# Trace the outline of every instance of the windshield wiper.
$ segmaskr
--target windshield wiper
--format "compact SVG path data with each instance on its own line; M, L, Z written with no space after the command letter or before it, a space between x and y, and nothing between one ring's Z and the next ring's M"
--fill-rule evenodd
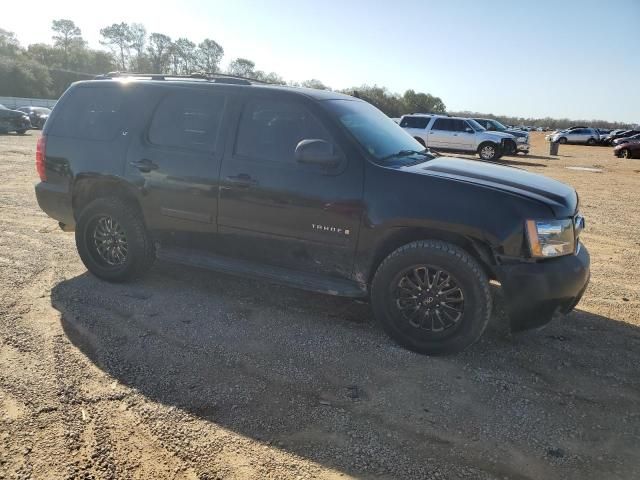
M380 159L382 161L388 160L392 158L406 157L407 156L413 155L432 156L428 149L425 149L421 151L411 150L401 150L395 153L386 156Z

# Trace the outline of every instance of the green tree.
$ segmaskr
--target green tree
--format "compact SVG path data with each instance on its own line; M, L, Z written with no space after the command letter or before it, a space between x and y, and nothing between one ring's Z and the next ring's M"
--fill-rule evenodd
M403 109L402 113L446 113L446 107L440 98L424 93L417 93L413 90L407 90L402 97Z
M177 39L174 43L174 54L177 58L179 67L175 73L189 74L193 72L196 65L196 47L195 43L186 38L182 37Z
M227 74L251 78L255 73L255 64L253 61L243 58L236 58L235 60L231 61L228 67Z
M311 80L306 80L301 83L300 86L308 88L320 89L321 90L331 90L331 88L327 86L322 82L320 80L314 79L309 79Z
M197 63L199 68L205 72L210 73L218 72L220 62L224 54L223 48L216 41L209 39L205 39L198 45L197 58Z
M169 36L159 33L151 33L147 48L147 53L150 63L152 73L168 73L172 41Z
M130 46L136 54L131 60L131 67L134 71L143 72L146 70L150 62L145 53L146 39L147 35L146 28L141 23L134 23L130 25L131 42Z
M20 45L14 33L0 28L0 56L12 57L16 57L21 51Z
M126 71L130 56L130 51L134 38L130 27L127 23L121 22L120 24L115 23L107 27L100 29L100 34L103 38L100 43L110 48L117 60L118 66L122 71Z
M69 54L71 49L75 47L84 47L84 42L81 36L81 31L72 20L64 19L60 19L58 20L53 20L52 25L54 45L62 50L63 54L63 64L64 68L68 68L69 64Z
M51 79L47 68L38 62L28 58L0 56L0 96L32 97L49 98L53 95L50 89L51 83Z

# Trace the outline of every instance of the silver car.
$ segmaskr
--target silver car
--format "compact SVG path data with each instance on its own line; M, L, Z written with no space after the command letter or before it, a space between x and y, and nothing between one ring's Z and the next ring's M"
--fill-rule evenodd
M575 129L564 130L554 133L551 137L551 141L561 143L561 144L572 143L594 145L598 144L600 140L600 135L597 129L591 128L573 128Z

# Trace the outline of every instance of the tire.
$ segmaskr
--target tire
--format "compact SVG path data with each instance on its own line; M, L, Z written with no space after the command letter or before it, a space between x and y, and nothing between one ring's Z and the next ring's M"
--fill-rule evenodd
M620 151L620 156L623 158L627 159L631 159L632 157L631 152L630 150L625 148Z
M400 345L413 351L424 354L446 354L462 351L478 340L488 324L491 312L491 300L488 278L477 261L461 248L445 242L432 240L423 240L408 244L391 253L379 266L374 276L371 287L371 303L375 317L389 336ZM440 284L440 289L428 290L428 284L438 284L438 278L446 278ZM440 292L443 288L456 291L444 297ZM417 284L421 285L422 290L413 288Z
M566 144L567 142L567 138L565 137L561 137L558 141L558 143L562 144Z
M22 129L21 130L17 130L16 133L19 135L24 135L26 132L26 130Z
M587 142L587 145L592 146L594 146L596 144L596 140L593 138L589 138Z
M419 142L422 146L426 148L426 144L424 140L419 137L414 137L415 140Z
M141 215L135 207L119 199L108 197L97 199L88 204L80 213L76 227L75 234L76 246L83 263L91 273L100 278L108 281L117 282L129 281L143 275L151 266L155 258L155 249L152 239L147 230ZM103 242L111 242L101 253L96 245L96 238L104 238ZM120 240L120 244L114 243Z
M490 142L483 142L478 148L477 152L480 158L487 161L494 161L500 158L501 154L500 147L494 143Z

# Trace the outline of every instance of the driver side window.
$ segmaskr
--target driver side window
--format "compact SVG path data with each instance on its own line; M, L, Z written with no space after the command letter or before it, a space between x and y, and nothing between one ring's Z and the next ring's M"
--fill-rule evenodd
M331 141L327 131L305 106L297 102L263 99L254 99L248 101L244 108L239 124L235 149L235 155L243 158L262 162L295 163L295 148L302 139L319 139L327 141Z

